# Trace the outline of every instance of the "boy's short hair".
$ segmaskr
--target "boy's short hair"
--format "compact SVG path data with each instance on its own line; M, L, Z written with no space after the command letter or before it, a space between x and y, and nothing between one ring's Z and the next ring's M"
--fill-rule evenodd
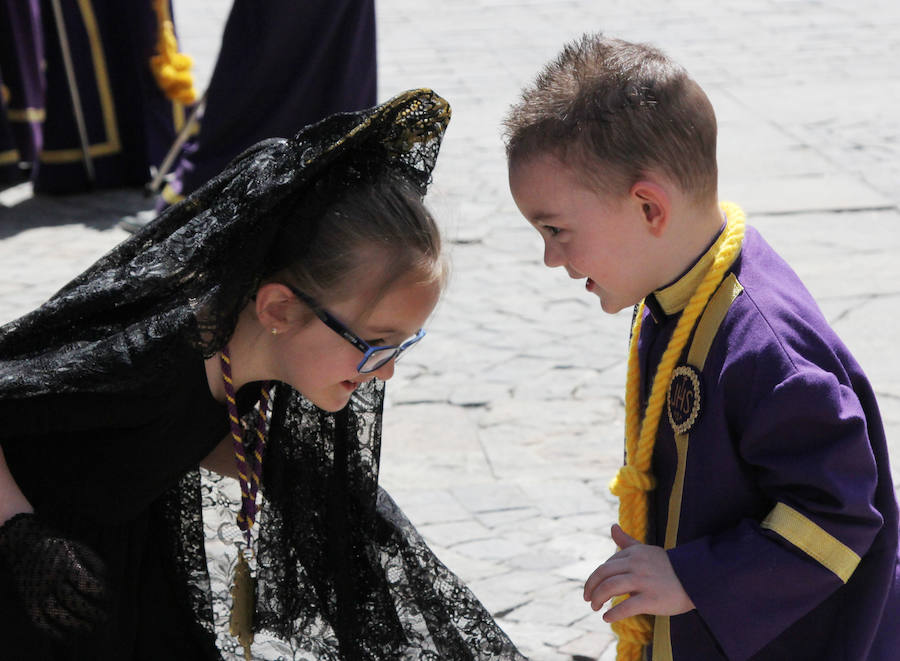
M651 170L664 174L685 193L699 200L715 199L717 193L716 130L715 113L705 93L686 71L654 47L587 33L578 40L566 45L556 60L547 65L504 120L507 157L510 168L539 153L550 153L574 168L587 185L609 194L621 194Z

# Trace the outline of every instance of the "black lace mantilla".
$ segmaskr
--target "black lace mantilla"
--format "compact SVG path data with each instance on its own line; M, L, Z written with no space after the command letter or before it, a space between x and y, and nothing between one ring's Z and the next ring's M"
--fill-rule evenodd
M81 377L74 368L55 378L46 377L46 370L56 370L66 358L74 365L90 364L92 355L140 349L184 332L207 358L223 347L235 326L238 315L263 277L287 265L266 263L280 228L305 216L297 212L307 201L313 188L322 181L351 183L389 171L406 179L424 195L450 114L446 100L428 90L413 90L371 110L333 115L300 131L293 139L272 139L258 143L236 158L225 170L179 204L170 207L142 231L125 241L64 287L39 309L5 326L0 337L0 353L9 364L0 374L0 388L6 378L21 378L26 370L10 361L18 359L39 370L30 383L37 391L49 380L57 387L76 387ZM327 193L339 196L340 190L330 185Z
M260 279L279 266L264 264L280 227L297 219L297 211L319 181L353 181L389 170L407 179L424 195L450 113L446 101L429 90L413 90L371 110L332 116L299 132L294 138L268 140L245 151L221 174L97 262L37 310L0 329L0 393L23 397L48 393L111 392L159 374L158 364L170 347L186 340L207 358L223 347ZM256 557L259 592L256 626L285 640L293 659L522 659L471 592L441 564L387 494L377 486L384 384L373 382L357 391L348 407L336 414L324 413L284 384L277 385L266 461ZM213 601L205 549L202 515L205 492L198 472L191 472L157 504L168 522L170 554L184 601L189 602L210 645L210 658L216 658Z

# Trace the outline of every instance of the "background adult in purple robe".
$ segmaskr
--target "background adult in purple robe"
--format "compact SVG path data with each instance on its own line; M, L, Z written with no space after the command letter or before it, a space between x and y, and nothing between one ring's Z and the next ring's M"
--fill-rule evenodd
M235 0L224 31L220 53L207 92L206 106L198 134L185 145L174 170L174 178L163 188L157 211L192 192L224 168L232 158L249 146L264 138L290 136L301 128L335 112L354 111L374 105L376 98L375 14L373 0L316 0L298 3L294 0Z
M41 147L41 126L45 116L44 107L44 79L41 73L43 53L43 39L39 0L0 0L0 183L15 183L27 177Z
M87 135L87 148L96 176L92 185L87 174L56 20L49 0L31 0L28 4L5 0L0 20L5 37L0 52L0 66L9 80L12 105L5 119L15 126L25 122L33 137L17 140L19 152L20 161L31 164L35 193L74 193L97 187L139 186L149 181L151 165L159 165L183 120L185 107L166 98L152 74L150 61L156 51L160 20L150 1L137 3L114 0L89 0L60 3L65 33Z

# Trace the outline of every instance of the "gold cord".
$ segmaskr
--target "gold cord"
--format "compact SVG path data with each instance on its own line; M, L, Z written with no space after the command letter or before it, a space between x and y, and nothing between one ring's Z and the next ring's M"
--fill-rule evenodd
M726 215L727 225L715 245L714 261L683 311L658 365L647 403L643 423L640 418L640 371L638 357L638 345L644 308L644 301L639 306L632 331L629 353L626 388L626 463L619 470L610 487L611 492L620 498L619 523L625 532L642 543L646 543L648 519L649 491L655 488L655 479L650 470L656 435L670 379L696 323L705 306L740 251L745 230L745 217L743 211L734 203L722 202L721 206ZM652 616L638 615L612 624L612 629L618 638L617 661L640 661L643 647L651 641L653 627ZM614 605L626 600L629 595L620 595L613 600Z

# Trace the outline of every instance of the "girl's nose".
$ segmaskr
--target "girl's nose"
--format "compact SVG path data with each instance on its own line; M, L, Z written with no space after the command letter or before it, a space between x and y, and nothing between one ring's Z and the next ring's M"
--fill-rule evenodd
M389 380L393 376L394 372L395 359L392 359L371 373L376 377L384 381Z

